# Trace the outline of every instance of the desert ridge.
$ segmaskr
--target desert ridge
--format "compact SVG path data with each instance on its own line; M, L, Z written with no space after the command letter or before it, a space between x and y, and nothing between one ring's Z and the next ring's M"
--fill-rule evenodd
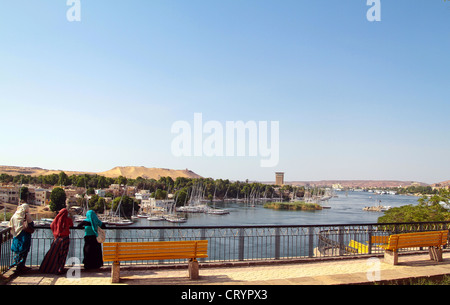
M132 166L128 166L124 167L116 167L108 171L98 173L96 174L111 178L115 178L121 176L128 178L135 179L138 177L141 177L147 179L155 179L157 180L161 177L171 177L173 180L179 177L190 178L202 178L201 176L188 169L182 170L177 170L162 168L147 168L142 166L138 167Z
M189 169L179 170L160 168L149 168L142 166L133 166L115 167L110 170L102 172L90 172L76 171L56 170L52 170L35 167L0 166L0 174L6 174L14 176L19 175L27 175L34 176L58 174L61 172L65 172L68 176L75 175L82 175L84 174L104 176L110 178L115 178L122 176L132 180L141 177L147 179L154 179L158 180L161 177L171 177L173 180L179 177L192 178L202 178L202 177Z

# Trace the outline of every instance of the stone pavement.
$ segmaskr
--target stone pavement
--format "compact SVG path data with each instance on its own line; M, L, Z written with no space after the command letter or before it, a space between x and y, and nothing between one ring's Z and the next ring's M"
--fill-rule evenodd
M14 275L13 271L8 271L10 278L7 285L331 285L354 284L366 284L376 282L382 283L388 281L401 281L406 280L408 284L410 279L437 277L450 274L450 252L443 252L444 261L439 263L430 260L428 255L400 255L399 260L400 264L396 266L383 263L381 258L361 258L318 261L261 265L224 267L200 267L200 280L192 281L187 278L187 269L176 268L172 269L165 268L137 267L129 268L123 267L121 271L121 284L110 284L110 267L105 267L95 271L86 271L82 270L78 279L71 279L63 275L47 275L39 274L35 269L20 275Z

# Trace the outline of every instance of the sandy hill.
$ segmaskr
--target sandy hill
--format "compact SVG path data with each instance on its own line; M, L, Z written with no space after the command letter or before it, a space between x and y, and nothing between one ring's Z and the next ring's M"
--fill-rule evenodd
M141 177L149 179L153 178L157 180L161 177L170 177L175 180L177 177L196 178L200 178L202 177L187 169L183 170L176 170L160 168L147 168L142 166L138 167L133 166L121 167L116 167L108 171L96 173L94 172L67 171L63 170L52 170L44 169L37 167L27 167L5 166L0 166L0 174L7 174L15 176L21 174L34 176L58 174L63 171L69 176L74 174L76 175L89 174L93 175L95 174L107 177L114 178L121 176L128 178L134 179L140 176Z
M170 177L175 180L177 177L196 178L200 178L202 177L191 171L187 169L183 170L177 170L161 168L147 168L142 166L140 167L128 166L126 167L116 167L108 171L97 173L98 174L106 177L115 178L121 176L134 179L140 177L148 179L152 179L152 178L157 180L161 177Z
M450 180L446 180L448 181L438 182L440 183L435 183L430 186L435 187L450 187Z
M86 174L96 174L92 172L65 171L66 170L52 170L44 169L37 167L28 167L6 166L0 166L0 174L6 174L14 176L19 175L25 175L36 176L45 175L58 174L62 171L63 171L68 175L77 174L77 175Z

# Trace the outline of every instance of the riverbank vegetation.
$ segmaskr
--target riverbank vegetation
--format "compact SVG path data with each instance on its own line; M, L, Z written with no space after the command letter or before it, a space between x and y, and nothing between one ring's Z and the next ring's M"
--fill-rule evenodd
M322 210L322 206L318 204L312 203L307 203L299 201L297 202L271 202L264 204L264 208L267 208L277 210L281 210L300 211L298 210L305 211L309 211Z
M384 215L378 218L378 223L392 223L407 222L450 221L450 212L448 208L450 201L450 194L449 190L442 189L436 194L430 197L424 196L418 200L419 204L417 205L409 205L392 208L386 211Z
M161 177L157 180L138 177L132 180L122 176L115 178L110 178L98 175L92 175L86 174L69 176L62 171L58 174L44 175L36 177L28 175L20 175L14 176L6 174L0 174L0 183L9 184L7 183L20 184L33 184L45 188L51 188L55 186L68 186L86 188L88 195L93 195L96 189L107 189L113 184L117 184L132 187L136 187L137 191L142 190L148 190L152 193L152 197L158 199L165 199L168 194L174 194L174 198L177 198L177 205L182 205L189 194L192 187L201 187L203 191L203 198L209 200L215 199L235 198L237 199L248 198L252 196L260 198L275 198L284 200L288 200L294 189L291 185L279 186L255 182L243 181L231 181L227 179L197 178L191 178L179 177L174 180L170 177ZM304 187L295 187L295 194L298 197L303 197L305 191Z

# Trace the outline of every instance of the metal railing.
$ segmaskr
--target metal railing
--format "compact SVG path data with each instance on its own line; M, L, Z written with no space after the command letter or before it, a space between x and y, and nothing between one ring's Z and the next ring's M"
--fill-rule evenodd
M5 228L7 229L0 229L0 274L2 274L8 270L12 262L11 250L12 236L9 229Z
M208 240L208 257L200 260L205 263L224 262L289 260L303 258L324 258L346 256L374 255L383 253L382 249L371 244L372 236L387 236L398 233L445 230L450 229L450 222L423 222L421 223L363 224L314 225L294 226L277 225L273 226L210 226L194 227L188 226L162 227L106 227L106 242L133 242L156 241L191 240L204 239ZM40 265L53 240L52 232L48 227L37 227L32 239L32 245L27 261L27 265L36 266ZM84 229L72 228L71 233L71 240L68 257L75 257L82 263L83 257L84 235ZM0 251L1 272L6 272L11 261L10 244L11 236L7 230L1 232L2 240ZM124 262L124 264L163 264L184 263L183 259L162 261ZM351 241L366 245L368 250L363 252L351 246ZM408 251L419 251L422 249L408 249Z

